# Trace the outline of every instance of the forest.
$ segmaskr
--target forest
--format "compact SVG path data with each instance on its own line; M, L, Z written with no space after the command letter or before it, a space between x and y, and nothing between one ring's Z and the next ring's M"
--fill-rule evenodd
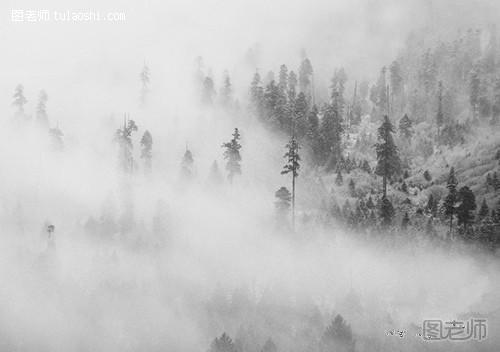
M242 60L243 69L213 70L210 57L194 56L179 81L159 82L163 69L153 59L133 68L132 93L123 100L121 83L107 95L97 90L80 97L51 95L50 90L31 88L29 79L12 87L0 134L0 279L0 351L187 351L232 352L494 351L500 344L500 294L500 49L495 24L460 28L445 36L437 36L428 28L410 32L394 57L366 77L339 65L317 64L306 48L279 65L264 65L258 61L259 47L250 47ZM466 320L476 318L488 320L487 340L428 342L422 334L422 322L427 319ZM120 73L113 73L111 82L123 82Z

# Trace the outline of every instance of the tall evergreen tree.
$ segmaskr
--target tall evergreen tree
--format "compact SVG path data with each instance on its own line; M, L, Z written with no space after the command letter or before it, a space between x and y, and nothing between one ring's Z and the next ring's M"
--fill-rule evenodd
M233 102L233 92L232 85L229 74L226 70L224 73L223 80L223 86L220 92L220 95L221 103L224 107L228 108L232 106Z
M476 208L476 205L474 193L466 186L462 186L458 192L458 198L459 204L456 209L457 216L458 222L458 226L463 225L464 231L465 233L469 225L473 222L474 218L473 212Z
M437 137L439 140L440 136L440 130L444 122L443 101L443 85L441 81L439 81L438 88L438 104L436 116L437 133Z
M390 200L385 196L383 196L380 202L379 215L379 216L381 220L381 225L385 227L390 226L392 222L392 220L395 214L395 211L393 206Z
M39 94L39 98L36 110L36 116L37 122L39 126L45 129L48 128L49 123L46 109L46 105L48 100L48 96L46 92L42 89Z
M140 141L140 144L142 148L141 151L141 157L144 161L144 169L147 174L151 173L152 167L152 150L153 140L152 136L150 132L146 130L143 135Z
M445 199L443 205L444 210L444 214L449 217L449 225L450 237L452 233L453 218L455 214L455 210L457 203L458 199L457 190L456 188L458 183L455 174L454 168L451 167L447 182L448 194Z
M186 147L186 148L181 164L181 174L184 180L189 180L193 178L194 174L194 161L193 156L191 151Z
M250 108L253 113L257 116L262 119L264 116L264 90L261 84L261 79L259 73L255 72L254 76L251 83L250 92Z
M232 183L235 175L241 174L241 167L240 163L242 159L240 153L241 145L238 143L241 137L238 128L235 128L233 134L232 133L233 138L229 142L223 143L222 148L224 148L223 156L227 161L226 165L226 169L228 172L228 180Z
M119 146L119 163L120 167L125 173L129 173L133 172L134 166L133 154L132 153L133 149L132 138L131 140L132 133L138 130L137 126L134 120L132 120L125 118L123 127L116 130L115 135L115 142L117 142Z
M320 136L322 145L321 150L323 155L321 159L323 164L330 170L334 169L341 158L342 152L342 135L344 130L341 117L335 105L329 104L323 107L323 115L320 126Z
M147 98L149 93L150 75L150 71L148 66L144 63L142 70L140 74L141 87L140 100L141 106L145 106L147 102Z
M209 352L237 352L237 350L231 338L225 333L224 333L219 337L214 339L210 347Z
M213 80L210 76L206 76L203 82L202 97L202 102L204 105L211 106L213 105L214 99L216 94Z
M325 331L321 338L321 352L328 352L332 351L343 352L354 352L355 342L352 335L352 331L350 325L346 322L342 316L337 314Z
M297 141L293 135L292 137L286 146L287 151L284 156L286 163L282 169L281 174L285 175L286 174L291 173L292 177L292 225L295 229L295 195L296 179L299 174L300 164L299 145Z
M400 172L401 168L401 163L399 158L398 151L391 134L394 133L394 128L387 115L386 115L382 124L378 129L378 139L379 141L375 146L377 157L377 165L375 171L376 174L383 177L383 197L385 198L387 194L387 180Z
M413 125L407 114L405 114L401 119L399 122L399 131L402 136L408 141L412 138L414 132L413 129Z
M480 209L478 213L478 220L482 220L483 219L489 215L489 208L485 199L483 199L483 201L481 205Z
M15 91L13 97L14 100L12 104L17 109L16 114L17 117L26 117L24 111L24 106L27 102L27 100L24 95L24 89L23 85L20 84L16 86Z
M59 152L64 150L64 144L63 139L62 139L64 135L62 131L60 130L59 126L54 127L56 128L51 128L49 129L49 133L51 148L54 152L55 151Z

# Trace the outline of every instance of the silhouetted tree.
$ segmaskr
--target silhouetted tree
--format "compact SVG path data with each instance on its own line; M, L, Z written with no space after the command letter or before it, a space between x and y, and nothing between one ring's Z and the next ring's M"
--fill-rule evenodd
M226 169L228 172L228 180L232 183L234 176L241 174L241 167L240 163L242 159L240 153L241 145L238 143L241 137L238 128L235 128L233 134L232 133L233 138L229 142L223 143L222 148L224 148L223 156L227 161L226 165Z
M287 151L284 156L286 163L282 169L281 174L285 175L291 172L292 178L292 223L293 229L295 224L295 195L296 179L299 175L298 172L300 168L300 163L299 146L295 138L296 137L292 137L286 146Z
M150 132L146 130L143 135L140 142L141 148L142 146L141 153L141 158L144 159L144 167L145 173L150 173L152 169L152 149L153 141L152 136Z
M472 223L474 219L473 212L476 208L476 205L474 193L466 186L462 186L458 192L458 198L459 204L456 210L458 222L458 226L463 225L464 231L468 231L467 230L468 225Z
M452 232L452 228L453 218L455 214L455 210L457 203L458 199L457 192L456 188L458 183L455 176L455 172L453 167L451 167L447 182L448 194L445 199L443 205L444 210L444 214L449 217L450 237Z
M398 151L391 134L394 132L394 128L387 115L386 115L382 124L378 129L378 138L379 142L375 145L377 157L377 165L375 171L376 174L383 177L383 196L386 197L387 193L387 179L389 179L400 172L401 168L401 163L398 155Z

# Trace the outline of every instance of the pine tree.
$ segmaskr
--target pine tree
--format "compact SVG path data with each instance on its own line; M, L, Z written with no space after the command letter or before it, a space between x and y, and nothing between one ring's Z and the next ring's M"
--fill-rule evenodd
M320 132L320 136L322 143L321 149L323 153L321 160L326 165L327 169L331 170L335 168L340 160L342 153L342 141L343 127L340 115L334 104L328 104L323 109L323 118L321 119Z
M278 83L278 87L282 90L284 94L286 94L288 90L288 68L284 64L280 66L279 78Z
M349 189L350 195L351 197L355 197L356 195L355 187L355 183L353 179L351 178L349 182Z
M304 93L300 92L295 100L293 110L293 116L294 120L292 123L293 134L300 140L305 136L308 130L308 105L306 97Z
M375 145L377 157L377 165L375 171L376 174L383 177L383 197L385 198L387 194L387 179L389 179L400 172L401 167L401 163L398 155L398 151L391 134L394 132L394 128L387 115L386 115L382 124L378 130L378 136L379 142Z
M408 142L412 137L414 132L413 131L412 121L409 118L407 114L405 114L401 119L399 122L399 129L400 135L402 135Z
M216 93L215 92L214 84L212 78L209 76L205 77L205 78L203 82L202 97L202 102L204 105L211 106L213 105L214 98Z
M264 91L261 85L261 79L259 73L255 72L253 79L251 83L250 92L250 107L252 112L257 116L262 119L264 116Z
M16 115L18 117L26 117L24 113L24 106L27 102L27 100L24 95L24 89L23 85L19 84L20 85L16 86L15 91L13 96L14 100L12 104L14 106L17 108Z
M49 135L51 143L51 149L54 151L59 152L64 150L64 143L62 138L64 135L62 131L60 130L58 126L54 128L49 129Z
M481 220L488 216L489 212L489 208L485 199L483 199L483 201L481 205L480 209L478 213L478 220Z
M300 168L300 159L299 150L300 146L293 135L292 137L286 146L287 151L284 155L286 162L281 173L283 175L291 173L292 177L292 222L293 230L295 227L295 197L296 179L299 175L298 172Z
M149 67L144 62L143 68L140 74L141 88L140 100L141 106L145 106L147 102L147 97L149 93L150 73Z
M181 174L184 180L189 180L193 178L194 174L194 168L193 170L194 161L193 156L191 151L186 147L186 148L181 164Z
M36 116L37 122L39 126L45 129L48 128L49 123L47 114L46 109L46 105L48 100L48 96L46 92L42 89L39 94L39 98L36 110Z
M220 92L220 95L221 103L224 107L229 108L232 106L233 102L233 93L232 86L229 74L227 71L224 71L223 84L223 86Z
M143 135L140 141L140 144L142 148L141 151L141 159L144 159L144 169L147 174L151 173L152 167L152 149L153 141L152 136L150 132L146 130Z
M209 352L237 352L237 350L231 338L225 333L223 333L219 338L215 338L212 343L210 347Z
M343 179L341 171L341 168L339 167L337 167L337 175L335 181L335 182L337 186L341 186L343 183Z
M448 194L445 199L443 205L444 210L444 214L449 217L450 237L452 232L452 228L453 218L455 214L455 210L458 199L457 191L456 188L458 183L455 176L455 172L453 167L451 167L447 182Z
M433 194L430 194L428 198L427 207L426 205L426 210L435 217L437 214L438 207L438 203L436 199L435 201Z
M292 196L290 192L286 187L283 186L275 192L276 202L275 201L275 206L279 214L282 215L286 214L290 208L291 204Z
M443 101L443 86L441 81L439 81L438 88L438 104L436 116L437 134L438 141L440 138L440 130L444 122Z
M472 114L473 118L477 118L478 109L479 105L480 87L481 84L479 76L479 70L476 66L473 71L471 71L470 79L469 94L469 99L471 106Z
M381 222L382 226L390 226L395 213L394 208L390 200L385 196L384 195L380 202L379 217L381 218Z
M115 142L117 142L119 146L119 163L120 167L125 173L129 173L133 172L134 166L134 162L132 152L133 148L132 139L131 140L132 133L138 130L137 126L134 121L129 119L125 118L123 128L117 129L115 133Z
M408 212L405 212L404 216L402 220L401 227L404 230L406 230L408 227L410 223L410 220Z
M355 342L352 335L352 331L350 326L344 319L340 314L337 314L325 331L321 338L321 351L324 352L332 351L353 352L355 346Z
M241 167L240 163L242 159L240 153L241 145L238 143L241 137L238 128L235 128L233 134L232 133L233 138L229 142L223 143L222 148L225 148L223 155L227 161L226 165L226 169L228 172L228 180L232 183L235 175L241 174Z
M313 105L308 114L307 133L307 141L312 151L312 156L314 163L319 163L320 158L322 145L320 139L319 124L318 111L317 106Z
M299 76L298 80L299 84L299 91L305 93L308 97L312 97L312 81L313 69L310 61L308 58L304 58L300 65L299 72Z
M458 222L458 226L463 225L464 232L467 231L467 227L473 222L474 218L473 212L476 208L476 205L474 193L466 186L462 186L458 192L458 199L459 203L460 203L456 209L457 216Z

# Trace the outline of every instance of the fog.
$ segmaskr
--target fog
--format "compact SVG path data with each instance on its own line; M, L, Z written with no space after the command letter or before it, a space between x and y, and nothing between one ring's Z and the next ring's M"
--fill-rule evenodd
M395 58L410 32L435 25L437 37L456 27L493 19L499 4L494 1L429 2L405 0L306 1L222 0L191 1L6 1L1 3L0 46L1 53L0 90L0 351L207 351L213 338L225 332L235 336L244 321L229 323L209 321L206 305L220 289L228 298L234 290L245 288L255 303L268 294L277 302L296 311L318 306L327 321L337 312L346 316L355 333L383 341L388 328L408 329L429 318L453 318L470 313L487 314L498 308L500 283L498 261L466 249L460 254L442 248L429 249L351 237L337 227L327 228L313 222L300 222L295 233L277 230L274 219L274 192L288 180L281 173L285 139L270 132L245 112L249 84L256 68L262 75L284 63L297 70L304 50L316 69L318 97L322 95L335 68L345 66L350 81L376 78L381 67ZM133 136L134 156L139 163L139 140L146 129L153 134L153 173L146 176L140 169L133 175L123 175L117 166L117 146L112 140L126 113L140 128ZM195 58L202 56L204 73L212 75L218 90L225 70L230 73L241 109L237 114L198 105L193 84ZM127 16L124 22L12 23L11 9L86 10L123 12ZM65 152L53 153L47 136L32 121L19 125L13 121L12 93L19 82L25 86L26 114L34 116L40 89L48 93L47 111L51 127L59 126L64 133ZM235 126L242 131L242 175L233 183L214 187L207 180L214 159L225 176L221 144L230 139ZM304 161L304 170L298 181L298 208L319 208L324 187ZM124 216L135 224L134 231L89 235L85 230L91 219L99 220L104 214L117 221ZM147 107L139 107L140 84L139 74L145 62L151 70L151 84ZM187 147L194 155L194 175L191 181L182 181L181 160ZM163 238L153 234L155 219L166 225ZM353 311L346 302L354 294L363 312ZM47 236L47 224L55 225L53 246ZM489 348L498 344L498 337L490 330ZM278 350L292 348L278 338ZM410 350L403 340L397 349ZM248 50L252 49L255 55L250 61ZM407 338L414 342L416 330ZM499 321L490 321L493 330Z

